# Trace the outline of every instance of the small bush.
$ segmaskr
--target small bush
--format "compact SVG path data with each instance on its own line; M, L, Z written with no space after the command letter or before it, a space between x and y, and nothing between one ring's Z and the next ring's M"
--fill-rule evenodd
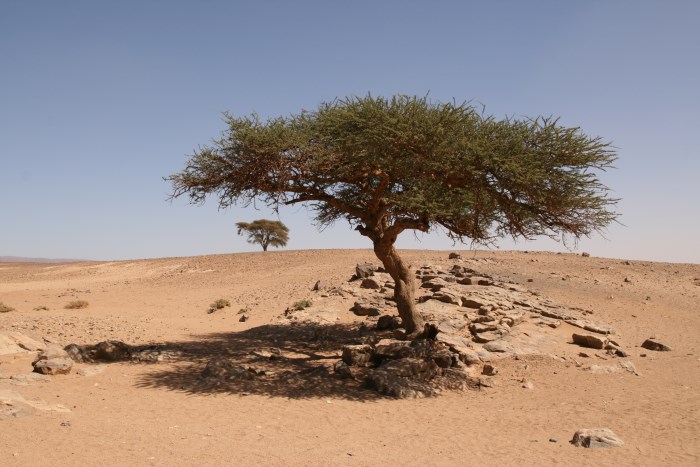
M5 313L16 310L14 308L1 302L0 303L0 313Z
M299 311L309 307L313 304L312 300L306 299L305 300L301 300L293 304L293 309Z
M225 307L230 307L231 305L230 301L226 299L219 299L212 303L208 309L208 313L212 313L216 311Z
M88 307L89 303L87 301L83 300L76 300L68 303L65 307L65 309L82 309Z
M47 306L41 305L34 308L34 311L47 311L50 309Z

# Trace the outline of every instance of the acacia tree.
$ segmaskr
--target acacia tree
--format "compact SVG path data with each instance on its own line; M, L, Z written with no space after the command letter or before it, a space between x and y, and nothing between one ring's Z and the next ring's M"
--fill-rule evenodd
M250 223L244 222L240 222L236 223L238 235L247 235L247 242L253 244L260 244L265 252L269 246L278 247L286 246L289 239L289 229L280 221L276 221L264 219L260 219Z
M542 235L557 238L589 236L614 221L617 215L611 210L617 200L608 197L608 189L595 174L612 166L616 156L609 143L582 133L579 128L566 128L553 118L496 119L479 111L468 103L434 103L426 98L400 95L389 98L367 96L324 102L316 110L262 121L257 115L235 117L225 114L228 128L221 138L193 153L184 170L168 177L173 187L172 198L188 194L192 203L202 203L209 194L215 194L222 209L238 202L246 206L258 199L272 207L303 203L314 212L317 223L325 226L342 218L373 243L375 253L395 282L395 300L405 331L413 334L423 329L423 319L415 307L415 279L410 267L400 256L394 245L399 235L406 230L425 232L442 228L453 240L485 245L505 236L530 239Z

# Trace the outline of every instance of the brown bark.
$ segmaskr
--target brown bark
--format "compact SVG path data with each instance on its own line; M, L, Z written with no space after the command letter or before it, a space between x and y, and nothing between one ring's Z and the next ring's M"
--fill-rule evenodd
M401 317L405 331L409 334L413 335L422 332L424 325L424 320L417 310L415 300L415 279L410 266L403 261L394 247L393 243L379 241L374 243L374 250L376 255L382 262L386 270L394 280L395 285L394 292L394 297L396 301L399 315Z

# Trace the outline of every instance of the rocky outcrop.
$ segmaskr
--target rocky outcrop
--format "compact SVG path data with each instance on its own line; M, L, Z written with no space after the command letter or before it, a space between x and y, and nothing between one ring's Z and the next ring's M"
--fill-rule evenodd
M671 351L672 349L668 346L660 342L653 337L645 340L640 346L645 349L655 351Z

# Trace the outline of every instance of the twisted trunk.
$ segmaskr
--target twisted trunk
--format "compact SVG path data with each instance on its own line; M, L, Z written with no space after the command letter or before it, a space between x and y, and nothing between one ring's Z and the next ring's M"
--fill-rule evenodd
M387 272L391 275L395 284L394 293L394 297L396 301L399 315L401 317L405 331L409 334L415 335L423 330L424 324L424 320L417 310L415 300L415 279L412 271L409 265L404 262L398 254L393 244L385 241L374 241L374 250L376 255L382 262Z

